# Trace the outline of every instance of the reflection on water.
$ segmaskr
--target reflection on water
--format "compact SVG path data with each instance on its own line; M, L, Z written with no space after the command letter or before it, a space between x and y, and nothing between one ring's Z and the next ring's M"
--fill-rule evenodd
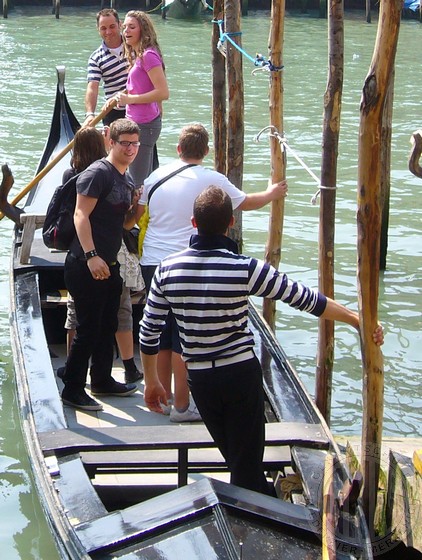
M422 285L421 202L422 181L411 175L407 168L410 135L420 127L420 89L422 69L419 58L422 27L419 22L405 21L401 25L395 80L390 224L387 269L381 276L379 314L387 333L383 352L385 360L385 434L421 436L421 318ZM56 79L54 66L66 64L66 91L75 113L83 120L86 60L99 43L95 27L95 11L86 8L74 9L63 6L61 19L57 21L46 7L12 10L7 20L0 21L0 163L9 162L16 179L15 194L31 180L47 136L54 100ZM4 220L0 224L0 340L2 351L0 366L0 543L7 559L54 558L49 534L34 496L14 402L13 377L8 330L8 267L11 224ZM345 33L345 65L339 153L336 232L336 298L356 310L356 194L359 105L362 86L371 60L377 25L366 25L363 13L347 14ZM288 16L285 28L284 65L284 132L289 144L316 175L320 174L320 162L323 100L327 76L327 21L305 16ZM198 22L165 21L154 15L154 20L163 50L172 97L164 106L164 124L159 146L161 162L174 158L178 132L186 122L201 121L211 130L211 70L209 50L212 24L209 19ZM317 286L318 230L319 208L310 202L316 191L315 181L288 155L289 196L286 203L281 267L295 278ZM358 336L348 327L337 324L332 420L335 432L358 435L361 429L362 381ZM268 77L263 71L252 75L253 65L245 59L243 64L245 80L245 148L244 189L249 192L266 188L270 166L269 144L264 140L258 144L253 139L268 123ZM309 390L313 392L318 323L313 317L301 315L280 303L277 316L277 335ZM243 20L242 47L253 56L258 52L266 54L269 26L269 13L252 14ZM245 252L261 258L267 235L268 208L243 215Z

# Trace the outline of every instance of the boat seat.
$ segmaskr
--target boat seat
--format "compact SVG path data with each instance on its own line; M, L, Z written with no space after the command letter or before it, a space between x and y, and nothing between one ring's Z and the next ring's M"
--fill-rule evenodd
M188 453L189 449L204 449L215 448L215 444L206 427L202 424L191 424L189 425L159 426L129 426L105 428L95 427L72 428L49 432L39 433L42 450L45 455L52 455L61 456L77 452L135 451L150 450L177 450L177 460L178 486L187 485L187 480L189 464ZM330 441L320 425L286 422L266 423L266 446L295 445L320 449L328 449Z
M43 227L45 219L45 215L34 214L30 213L22 213L20 220L23 225L22 240L20 256L20 264L28 264L32 245L36 228L37 229Z
M178 449L169 450L117 451L81 452L81 459L91 479L97 474L131 474L142 473L146 474L163 473L177 473L178 463ZM211 473L228 472L226 462L218 449L210 448L206 449L189 449L188 473ZM264 456L263 465L266 472L280 471L284 472L285 468L291 465L290 446L266 446Z

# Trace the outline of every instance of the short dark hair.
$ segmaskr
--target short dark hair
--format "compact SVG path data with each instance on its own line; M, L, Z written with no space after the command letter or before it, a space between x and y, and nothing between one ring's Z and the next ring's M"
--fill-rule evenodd
M193 214L199 234L206 235L212 235L225 234L230 225L233 214L232 202L230 197L222 188L211 185L199 194L194 201Z
M118 12L115 9L111 8L106 8L99 11L96 16L97 26L98 28L100 18L103 17L114 16L115 20L116 18L117 23L120 23Z
M180 156L186 159L202 159L206 156L208 148L209 138L208 132L202 124L198 123L192 123L183 127L180 133L178 142L180 150Z
M140 138L140 130L138 124L130 119L126 118L119 118L112 122L110 126L110 139L116 142L122 134L137 134Z

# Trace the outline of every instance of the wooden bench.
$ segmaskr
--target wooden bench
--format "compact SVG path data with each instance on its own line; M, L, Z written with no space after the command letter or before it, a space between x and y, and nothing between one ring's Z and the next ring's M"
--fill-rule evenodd
M31 248L33 241L36 228L37 229L43 227L45 219L45 215L41 215L28 213L24 213L20 215L20 220L23 225L22 240L20 259L20 264L28 264L30 255Z
M194 449L210 449L215 448L215 444L206 427L202 424L190 425L158 426L132 426L100 428L75 428L43 433L39 434L41 447L45 455L51 455L62 456L77 452L82 453L103 453L102 459L104 464L104 452L133 451L177 450L177 460L178 486L187 485L189 466L188 451ZM288 446L295 445L320 449L328 449L330 442L320 425L287 422L281 423L266 423L266 446ZM155 460L152 453L150 459L144 456L144 467L159 469L163 461L163 457ZM95 464L91 456L91 465Z

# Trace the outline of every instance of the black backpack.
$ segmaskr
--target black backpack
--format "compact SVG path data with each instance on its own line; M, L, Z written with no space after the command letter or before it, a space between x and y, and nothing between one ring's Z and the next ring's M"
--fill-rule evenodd
M71 244L76 234L73 217L76 204L76 182L79 174L76 174L63 184L56 188L47 210L42 232L44 244L50 249L63 250L69 250Z

